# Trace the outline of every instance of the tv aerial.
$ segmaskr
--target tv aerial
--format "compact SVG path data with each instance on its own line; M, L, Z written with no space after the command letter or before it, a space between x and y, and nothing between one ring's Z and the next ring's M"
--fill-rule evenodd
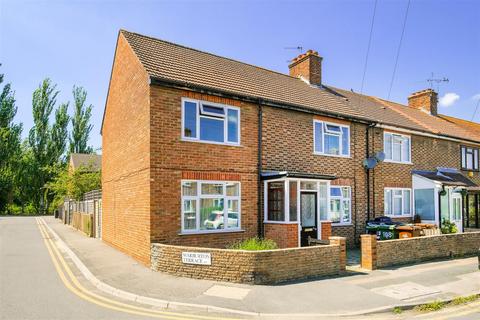
M368 170L373 169L381 162L383 162L385 158L385 153L381 151L376 153L372 156L367 158L363 161L363 164L364 168Z

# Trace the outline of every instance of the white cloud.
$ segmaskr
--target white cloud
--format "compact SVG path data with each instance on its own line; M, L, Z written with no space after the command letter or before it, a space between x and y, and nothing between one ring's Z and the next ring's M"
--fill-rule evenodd
M474 95L470 98L475 101L477 100L480 100L480 93Z
M458 94L454 93L447 93L439 99L439 105L443 107L449 107L453 105L460 97Z

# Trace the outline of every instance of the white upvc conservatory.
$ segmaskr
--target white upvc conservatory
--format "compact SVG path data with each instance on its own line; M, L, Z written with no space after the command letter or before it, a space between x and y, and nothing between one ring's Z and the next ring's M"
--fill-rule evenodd
M474 185L472 182L455 169L445 168L438 168L438 171L413 171L412 180L414 199L414 213L420 216L422 222L427 223L431 223L440 226L444 219L455 223L459 232L463 232L463 195L466 191L470 183Z

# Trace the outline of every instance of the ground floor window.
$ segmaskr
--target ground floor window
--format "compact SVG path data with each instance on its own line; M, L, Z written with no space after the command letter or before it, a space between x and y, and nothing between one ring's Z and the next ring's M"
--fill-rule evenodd
M347 186L330 186L330 202L329 219L332 223L337 224L347 224L351 223L351 188Z
M411 208L411 189L393 188L385 188L384 193L384 209L385 215L390 216L411 216L412 209Z
M414 191L415 213L420 217L422 221L435 221L435 193L434 195L435 189L433 188L428 188L426 189L415 189Z
M206 181L182 181L182 232L218 231L240 229L241 212L240 207L241 202L240 195L240 182L228 182L222 181L218 182Z

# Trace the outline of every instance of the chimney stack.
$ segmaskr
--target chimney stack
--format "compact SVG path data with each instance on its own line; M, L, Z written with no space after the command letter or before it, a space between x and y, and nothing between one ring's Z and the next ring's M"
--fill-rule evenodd
M319 56L317 51L309 50L305 53L300 55L293 59L289 67L289 72L290 76L297 77L301 77L312 85L321 86L322 81L321 80L321 66L323 58Z
M435 116L439 113L437 112L438 94L432 89L427 89L425 90L419 91L412 94L408 97L408 106L417 109L424 111Z

